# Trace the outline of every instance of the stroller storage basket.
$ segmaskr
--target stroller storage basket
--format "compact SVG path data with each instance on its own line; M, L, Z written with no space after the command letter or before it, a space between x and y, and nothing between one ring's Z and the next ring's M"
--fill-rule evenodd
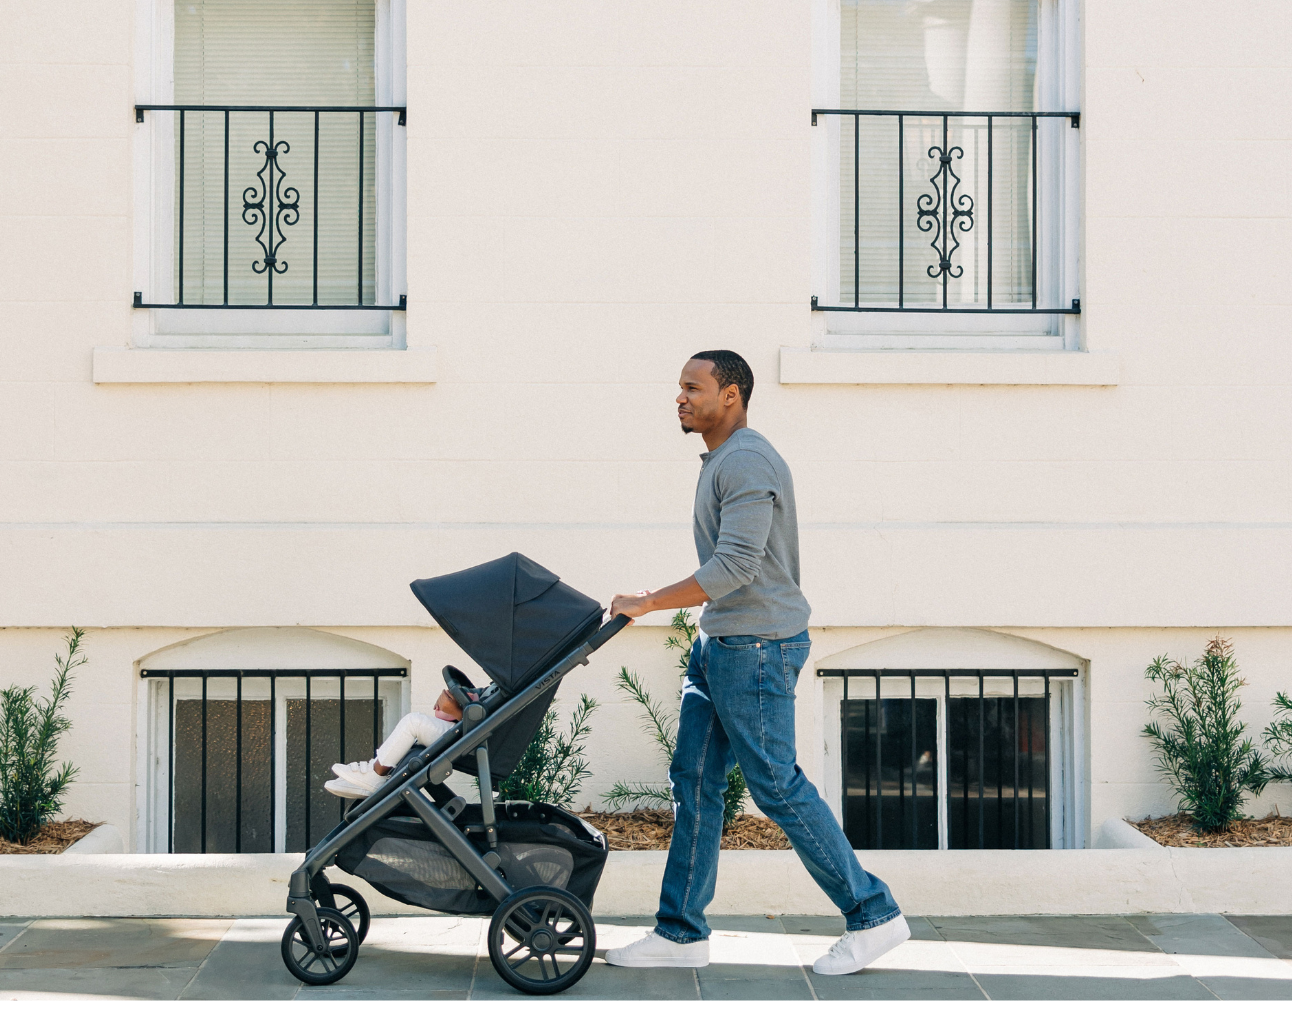
M457 915L491 915L499 905L417 818L390 816L370 828L337 854L336 866L365 880L382 893L403 903ZM571 892L590 908L608 853L605 838L576 815L544 803L510 802L497 805L499 870L514 889L536 886L557 887ZM483 854L488 848L483 830L481 806L468 805L454 822Z

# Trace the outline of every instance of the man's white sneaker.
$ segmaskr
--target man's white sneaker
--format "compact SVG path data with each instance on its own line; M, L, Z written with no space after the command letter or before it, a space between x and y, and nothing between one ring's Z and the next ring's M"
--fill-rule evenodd
M348 782L336 778L325 782L324 788L329 792L344 799L366 799L371 792L353 785Z
M359 793L356 797L364 797L376 791L385 781L384 776L377 774L374 769L375 760L345 764L339 763L332 765L332 771L340 782Z
M697 968L707 966L709 959L709 942L705 940L685 944L677 943L650 931L646 936L624 947L606 950L605 960L608 964L628 968L676 967L683 968Z
M857 972L865 968L910 937L910 930L903 916L899 915L886 923L867 929L848 932L830 948L828 952L814 963L813 973L824 975L843 975Z

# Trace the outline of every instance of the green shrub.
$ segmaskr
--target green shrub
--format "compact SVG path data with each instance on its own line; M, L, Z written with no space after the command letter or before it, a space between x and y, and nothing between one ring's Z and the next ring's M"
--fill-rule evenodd
M82 630L74 628L67 640L66 654L55 656L57 669L51 693L44 701L34 698L35 689L12 686L0 692L0 836L13 843L25 844L35 837L46 822L61 811L65 790L78 771L70 763L54 764L58 737L70 729L71 721L60 712L69 695L73 671L88 662L81 651Z
M543 802L570 809L584 779L591 773L585 755L586 739L592 729L587 720L597 707L597 702L584 693L572 714L568 731L559 732L556 711L548 711L530 744L512 772L499 785L499 793L502 799Z
M1275 717L1263 733L1265 744L1275 758L1275 762L1270 771L1271 779L1278 781L1292 781L1292 700L1286 693L1280 692L1274 698Z
M1145 677L1162 685L1162 693L1149 699L1148 707L1161 718L1150 723L1143 730L1157 752L1157 764L1177 795L1179 810L1191 814L1198 829L1223 830L1236 820L1249 796L1259 794L1271 778L1265 763L1250 738L1244 737L1246 725L1239 720L1239 690L1243 684L1230 642L1218 637L1209 642L1201 658L1189 665L1160 656L1149 665Z
M675 751L679 711L668 709L648 693L640 677L622 666L615 684L641 707L642 730L657 744L666 768L671 762ZM672 795L668 784L632 783L619 781L603 797L612 810L618 811L628 807L672 808ZM681 677L685 677L693 644L698 631L698 625L692 622L688 611L684 609L676 613L671 624L673 631L666 640L666 648L678 651L677 668ZM727 775L727 787L724 793L723 830L727 829L741 811L748 796L747 784L738 765Z

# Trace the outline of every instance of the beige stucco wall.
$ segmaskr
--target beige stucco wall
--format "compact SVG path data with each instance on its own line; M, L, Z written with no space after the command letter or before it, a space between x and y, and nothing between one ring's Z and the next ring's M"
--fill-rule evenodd
M134 176L137 28L132 0L4 1L0 10L0 579L0 683L44 680L63 628L89 625L92 661L78 684L67 751L84 769L68 808L133 830L135 661L153 650L208 629L296 624L347 631L414 662L413 703L423 702L448 646L407 591L408 581L520 548L594 596L672 581L694 567L688 520L699 442L679 435L670 407L678 364L695 349L728 346L745 353L758 378L751 418L794 466L803 534L803 574L820 649L841 650L894 629L919 625L1002 627L1088 658L1091 817L1163 810L1168 805L1141 740L1144 664L1159 651L1192 657L1217 629L1237 637L1253 724L1261 724L1292 643L1289 351L1286 341L1287 132L1275 100L1286 92L1292 8L1280 3L1214 4L1085 0L1084 11L1082 343L1120 359L1120 383L1107 387L779 385L779 350L811 341L811 204L812 4L804 2L409 2L408 26L408 344L438 347L438 382L425 385L93 384L92 349L128 345L148 313L130 311ZM603 709L591 745L599 784L652 768L631 715ZM669 684L659 633L641 629L620 640L574 681L606 699L619 662L645 665ZM826 771L820 700L800 698L800 735L810 773Z

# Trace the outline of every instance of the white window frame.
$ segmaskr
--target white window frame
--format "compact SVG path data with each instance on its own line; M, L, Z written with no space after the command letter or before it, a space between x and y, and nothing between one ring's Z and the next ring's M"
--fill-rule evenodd
M1051 850L1087 847L1088 837L1086 824L1084 707L1086 690L1084 670L1079 668L1074 678L1050 678L1050 733L1054 754L1048 757L1050 800ZM843 680L835 676L823 679L823 699L827 708L825 753L826 791L833 812L842 822L843 776L843 753L836 736L841 735L843 692ZM915 698L936 700L938 747L938 850L949 849L947 712L945 684L941 677L916 676ZM910 699L910 677L890 676L881 679L880 694L882 699ZM849 701L874 700L874 683L870 677L849 678ZM986 677L983 686L984 697L1009 696L1014 692L1011 679ZM1042 681L1019 673L1019 695L1035 696L1044 691ZM977 692L977 682L952 676L952 692Z
M140 689L138 731L139 775L142 781L143 801L137 820L137 847L140 852L167 853L169 841L169 802L170 780L168 678L138 678ZM275 821L274 852L285 852L287 817L286 809L287 791L287 700L305 698L305 677L282 673L275 683L275 772L274 781ZM409 678L384 677L379 680L378 694L384 706L382 740L387 737L397 721L410 710ZM211 677L207 683L208 699L233 700L237 686L233 677ZM311 679L311 699L338 699L340 686L338 678L322 676ZM200 698L201 678L175 678L176 700ZM346 700L371 699L371 682L360 674L347 682ZM244 700L267 696L270 687L268 677L249 677L243 679ZM333 796L318 793L318 805Z
M922 350L1079 351L1082 347L1079 315L864 313L815 311L812 316L812 349L827 351L881 351ZM1045 297L1064 308L1080 294L1080 138L1064 118L1040 118L1040 197L1037 266L1038 281L1050 281L1057 293ZM811 129L812 291L823 305L839 304L839 171L840 116L825 116ZM1081 71L1079 3L1075 0L1041 0L1038 49L1039 107L1045 110L1079 110ZM812 108L840 108L841 0L812 0Z
M406 314L398 310L208 310L134 309L132 316L133 347L223 349L406 348ZM173 291L174 181L174 131L171 118L151 111L134 128L134 216L132 289L146 296L169 295ZM395 304L407 290L406 135L390 115L376 118L377 296L385 304ZM174 0L136 0L134 90L136 104L174 103ZM376 0L375 61L375 105L406 106L406 0Z

